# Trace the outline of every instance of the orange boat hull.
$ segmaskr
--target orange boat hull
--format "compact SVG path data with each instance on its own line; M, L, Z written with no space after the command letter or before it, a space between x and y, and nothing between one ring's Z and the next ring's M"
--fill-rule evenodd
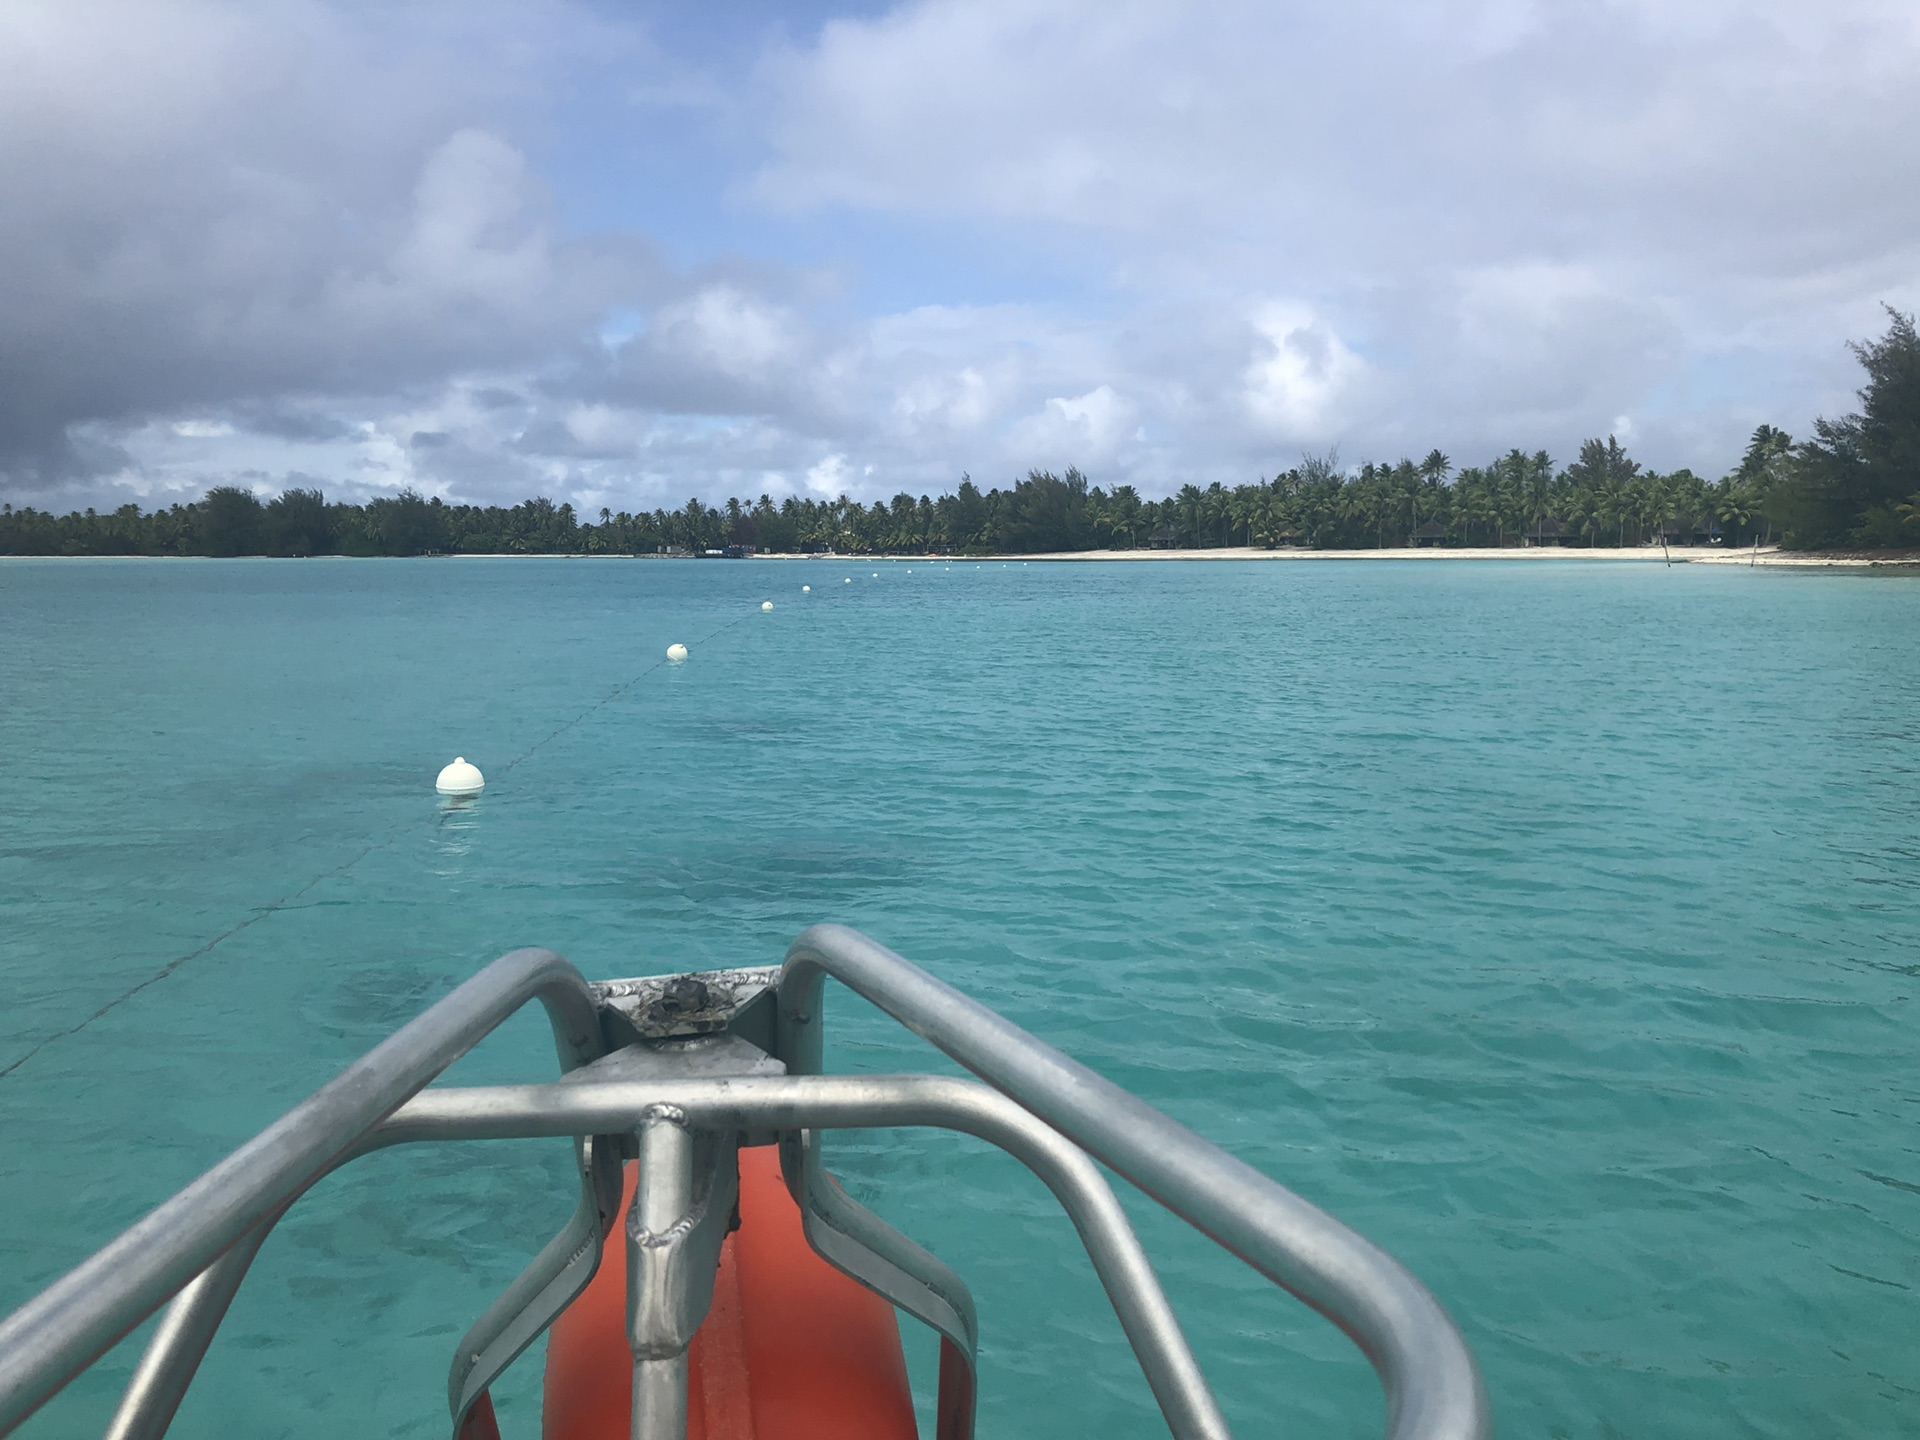
M890 1304L820 1259L806 1242L799 1211L785 1187L774 1147L740 1150L740 1226L724 1243L710 1312L690 1350L688 1440L916 1440L916 1425L897 1319ZM635 1187L635 1167L629 1164L619 1220L605 1243L601 1266L589 1286L552 1327L544 1386L543 1440L627 1440L630 1425L632 1360L626 1337L625 1215Z

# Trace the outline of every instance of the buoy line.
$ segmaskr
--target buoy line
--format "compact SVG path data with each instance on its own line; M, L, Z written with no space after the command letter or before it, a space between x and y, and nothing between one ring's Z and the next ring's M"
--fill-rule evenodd
M155 985L257 923L292 906L323 882L344 875L373 853L388 848L401 839L409 827L401 825L381 840L368 844L349 859L318 874L217 935L193 951L169 961L78 1022L41 1039L29 1049L0 1068L0 1079L5 1079L51 1045L78 1034ZM617 686L504 764L497 773L507 774L559 737L619 698L647 676L673 663L664 656ZM702 647L759 612L752 612L721 624L696 643ZM444 807L433 828L437 834L458 810Z
M0 1079L4 1079L52 1044L81 1032L151 986L168 978L186 964L209 953L219 945L264 919L290 906L323 882L349 871L368 855L393 844L400 836L397 832L384 840L367 846L347 861L310 879L301 886L217 935L195 950L172 960L78 1022L43 1038L24 1053L0 1069Z

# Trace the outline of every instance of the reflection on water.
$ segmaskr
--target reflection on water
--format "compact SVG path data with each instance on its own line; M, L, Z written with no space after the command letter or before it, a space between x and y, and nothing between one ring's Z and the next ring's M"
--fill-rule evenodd
M439 801L440 820L434 831L434 850L446 864L435 872L443 878L453 878L461 872L460 862L472 853L481 827L483 796L440 796Z

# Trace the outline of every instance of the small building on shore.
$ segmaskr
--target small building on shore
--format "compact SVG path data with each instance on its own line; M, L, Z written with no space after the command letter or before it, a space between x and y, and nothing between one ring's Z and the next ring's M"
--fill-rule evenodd
M1565 546L1577 543L1578 536L1558 520L1551 517L1541 517L1521 535L1522 544L1526 546Z

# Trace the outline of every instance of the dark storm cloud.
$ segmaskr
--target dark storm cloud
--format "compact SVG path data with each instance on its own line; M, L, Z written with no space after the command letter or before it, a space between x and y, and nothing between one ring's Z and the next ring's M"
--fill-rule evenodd
M4 35L23 81L0 94L0 397L0 469L20 484L114 466L114 456L73 441L76 425L130 426L153 416L230 413L268 434L314 439L341 432L342 421L282 403L287 397L384 395L443 383L451 372L534 367L589 330L612 296L644 299L658 288L661 267L641 241L555 237L542 190L517 149L481 123L514 119L459 62L465 57L499 85L512 26L489 38L483 25L405 34L311 6L46 7L12 19Z
M352 428L336 415L312 409L298 410L272 403L243 402L222 408L231 416L236 426L258 434L288 440L312 443L344 440L353 434Z

